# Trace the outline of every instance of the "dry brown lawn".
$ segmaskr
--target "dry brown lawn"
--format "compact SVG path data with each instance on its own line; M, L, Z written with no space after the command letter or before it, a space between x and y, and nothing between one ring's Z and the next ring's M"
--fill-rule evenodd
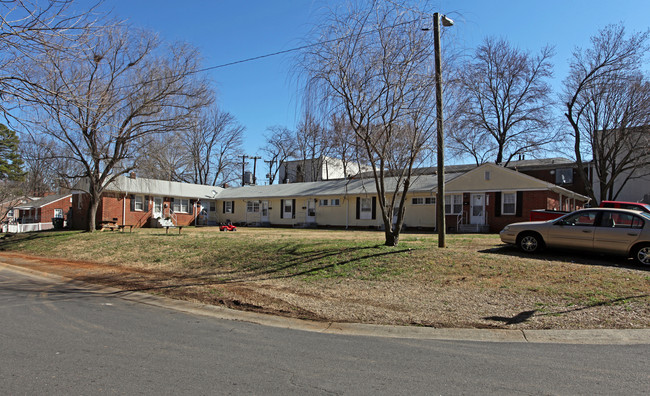
M106 232L102 233L52 232L4 236L0 241L0 260L87 281L234 308L294 317L326 321L447 327L497 328L525 329L650 328L650 269L634 266L632 262L622 258L551 251L529 257L501 243L496 235L448 235L448 248L438 249L436 235L428 233L404 233L397 248L383 246L383 233L370 231L313 230L244 228L232 233L220 232L214 228L184 228L182 234L165 234L164 230L140 229L133 233Z

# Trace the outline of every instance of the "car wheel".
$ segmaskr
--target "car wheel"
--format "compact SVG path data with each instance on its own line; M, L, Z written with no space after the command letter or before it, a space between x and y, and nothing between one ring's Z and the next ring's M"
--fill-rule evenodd
M644 244L646 245L641 245L635 248L633 253L633 257L635 261L639 264L646 265L650 265L650 244Z
M533 253L538 252L541 248L543 243L541 238L538 234L532 233L525 233L519 237L518 244L519 248L526 253Z

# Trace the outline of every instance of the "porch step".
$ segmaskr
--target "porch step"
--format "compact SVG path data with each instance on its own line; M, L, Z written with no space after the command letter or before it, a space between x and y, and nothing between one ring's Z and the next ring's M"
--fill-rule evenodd
M488 233L489 231L489 226L487 225L462 224L461 224L458 227L458 232L461 233Z

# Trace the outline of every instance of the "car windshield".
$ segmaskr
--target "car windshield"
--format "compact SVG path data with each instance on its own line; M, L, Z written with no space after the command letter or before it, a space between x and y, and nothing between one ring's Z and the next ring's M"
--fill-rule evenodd
M650 221L650 213L641 212L640 215L645 219Z

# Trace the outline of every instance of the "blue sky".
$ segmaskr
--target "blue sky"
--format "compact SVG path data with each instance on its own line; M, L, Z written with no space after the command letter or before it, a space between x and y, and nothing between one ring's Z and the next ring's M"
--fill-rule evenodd
M138 26L157 31L163 39L186 41L199 48L203 52L205 68L289 49L304 44L304 39L325 7L343 3L335 0L250 0L246 1L226 0L105 0L104 8L111 8L116 16ZM429 1L429 8L438 10L456 21L445 40L452 40L469 54L487 35L505 38L520 48L535 52L548 43L556 47L554 88L558 94L566 74L572 50L577 46L588 46L590 37L607 24L623 22L630 32L644 30L649 28L650 0L589 1L559 0L531 1L450 0L440 1ZM217 69L208 72L215 85L220 108L233 114L246 129L245 147L247 154L254 155L263 145L263 135L267 127L274 125L284 125L292 129L296 126L299 109L299 93L291 73L291 55L281 55Z

